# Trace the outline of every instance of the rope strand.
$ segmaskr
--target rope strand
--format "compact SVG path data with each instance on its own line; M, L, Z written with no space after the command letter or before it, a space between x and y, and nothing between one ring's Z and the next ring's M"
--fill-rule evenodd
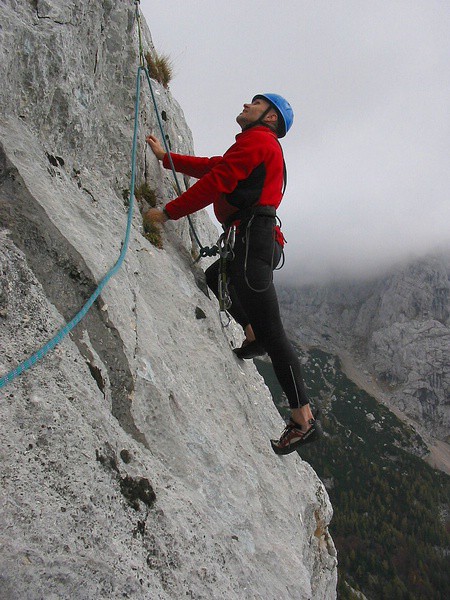
M154 106L157 119L165 149L167 154L172 173L177 189L179 196L183 193L179 182L171 155L169 146L165 134L164 129L160 115L156 98L150 76L147 68L144 68L152 99ZM218 252L218 247L215 245L211 247L203 246L201 242L189 215L187 217L191 231L199 248L199 259L209 256L210 257L215 256Z
M29 369L60 343L74 328L85 316L108 282L117 272L123 263L128 248L134 207L134 199L137 141L140 87L140 72L143 67L139 67L136 80L136 96L134 117L135 121L134 125L131 167L130 195L128 213L126 231L119 257L115 264L104 277L98 285L96 289L78 313L42 347L28 358L22 362L15 368L0 378L0 389L16 378L25 371Z
M135 13L137 25L138 33L139 55L139 61L141 67L145 67L144 56L141 27L140 12L139 10L140 0L135 0Z
M140 99L141 81L141 70L145 73L150 89L158 121L169 157L170 153L166 142L160 117L148 70L145 66L139 8L140 0L135 0L135 7L139 46L139 60L140 64L137 70L136 83L136 95L134 111L134 126L132 147L130 193L126 231L119 256L116 262L100 282L96 289L77 314L46 343L38 350L16 367L0 378L0 389L32 367L58 345L75 327L84 317L97 299L110 279L118 272L125 258L128 249L134 209L134 195L136 176L136 162ZM200 249L200 257L211 256L217 254L217 247L210 248L202 246L193 226L189 218L191 229ZM170 158L173 172L179 193L182 193L171 158Z

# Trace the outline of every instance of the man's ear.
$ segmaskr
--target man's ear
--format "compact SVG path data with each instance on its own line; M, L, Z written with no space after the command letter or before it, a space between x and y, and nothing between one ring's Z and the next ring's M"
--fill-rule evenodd
M271 110L265 117L263 122L276 126L278 121L278 116L275 110Z

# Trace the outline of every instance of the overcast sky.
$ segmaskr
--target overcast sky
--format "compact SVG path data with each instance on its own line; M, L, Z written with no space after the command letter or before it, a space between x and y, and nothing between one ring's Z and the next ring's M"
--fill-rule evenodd
M288 189L279 211L287 243L283 279L294 277L299 283L344 275L370 274L408 256L420 255L450 241L450 0L289 0L246 2L239 0L216 1L212 0L140 0L156 49L171 56L175 73L169 89L181 105L194 138L195 154L202 156L222 154L233 142L238 129L235 118L244 103L260 92L277 92L288 98L294 109L296 121L283 143L288 170Z

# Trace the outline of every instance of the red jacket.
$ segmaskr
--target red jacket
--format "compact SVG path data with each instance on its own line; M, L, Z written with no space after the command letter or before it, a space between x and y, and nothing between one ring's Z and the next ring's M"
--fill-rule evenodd
M240 209L255 205L273 206L277 208L281 202L284 179L283 154L275 132L264 126L256 126L236 135L236 141L222 157L203 158L170 153L176 171L200 179L191 188L166 205L165 209L169 217L175 220L204 208L213 202L216 218L223 224L228 216ZM164 167L170 168L170 160L166 153L163 162Z

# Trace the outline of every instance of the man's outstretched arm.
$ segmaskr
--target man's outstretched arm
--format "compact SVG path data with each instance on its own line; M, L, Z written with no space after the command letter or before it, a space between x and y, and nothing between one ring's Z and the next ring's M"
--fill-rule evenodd
M217 156L211 158L201 157L197 157L189 155L183 155L174 153L170 153L170 158L168 154L163 147L160 141L154 135L148 135L146 140L157 159L161 161L166 169L170 169L172 167L170 159L171 157L173 165L176 171L198 179L202 177L210 171L223 157Z

